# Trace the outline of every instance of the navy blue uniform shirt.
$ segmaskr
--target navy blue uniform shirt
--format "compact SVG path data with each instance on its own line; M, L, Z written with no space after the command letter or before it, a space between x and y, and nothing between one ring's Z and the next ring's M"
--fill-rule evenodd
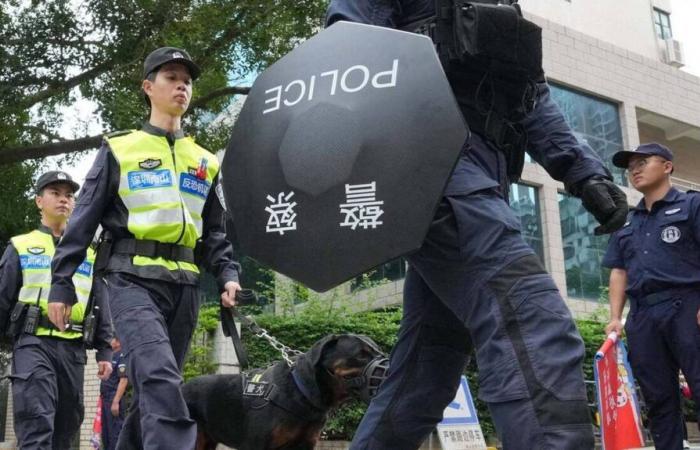
M121 379L126 377L126 359L122 352L114 352L112 360L112 372L109 378L100 382L100 392L103 398L108 396L113 397L116 393L119 382Z
M623 269L627 271L627 295L633 299L673 288L700 287L700 253L699 249L700 237L700 193L691 192L685 193L672 187L664 198L654 203L650 212L646 209L643 198L636 207L632 208L625 226L611 236L603 263L605 267Z

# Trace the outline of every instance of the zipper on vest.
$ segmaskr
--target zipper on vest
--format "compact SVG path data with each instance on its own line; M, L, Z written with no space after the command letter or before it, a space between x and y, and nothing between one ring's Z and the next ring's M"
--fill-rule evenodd
M180 193L179 184L179 180L176 180L178 193L180 197L181 201L180 203L182 215L182 230L180 235L176 241L176 244L180 242L184 235L186 227L186 223L184 206L182 197ZM169 139L166 138L168 141L170 148L174 167L175 175L177 178L178 171L176 163L175 148L175 141L171 144Z

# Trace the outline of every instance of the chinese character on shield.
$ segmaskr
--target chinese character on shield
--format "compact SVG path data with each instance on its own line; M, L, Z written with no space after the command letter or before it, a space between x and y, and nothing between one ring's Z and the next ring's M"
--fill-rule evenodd
M288 195L283 192L279 193L276 199L270 195L267 195L267 199L272 203L264 209L270 214L266 227L266 233L279 232L280 235L284 235L285 231L290 231L298 229L295 220L297 215L294 211L294 207L298 204L290 201L295 192L291 191Z
M369 227L375 228L384 222L377 220L385 213L381 207L385 202L376 200L376 181L368 184L349 185L345 184L346 198L346 203L340 205L340 212L345 215L344 221L339 225L342 227L350 227L353 231L359 226L365 229Z

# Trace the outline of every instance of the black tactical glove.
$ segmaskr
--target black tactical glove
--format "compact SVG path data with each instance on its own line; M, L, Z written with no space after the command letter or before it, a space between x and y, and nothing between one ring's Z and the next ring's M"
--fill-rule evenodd
M584 208L592 214L601 225L597 227L594 231L596 235L612 233L622 227L625 223L628 212L628 207L626 195L622 190L611 181L603 178L591 178L586 180L579 186L577 190L582 201Z

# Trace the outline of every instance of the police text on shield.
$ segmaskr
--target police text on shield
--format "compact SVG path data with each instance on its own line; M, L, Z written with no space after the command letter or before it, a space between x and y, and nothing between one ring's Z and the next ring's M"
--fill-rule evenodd
M280 110L283 106L292 107L305 100L313 101L315 93L322 89L328 89L331 96L335 95L338 90L348 93L356 93L367 87L378 89L396 87L399 60L394 58L391 70L379 71L372 76L369 67L362 65L355 65L342 72L338 69L321 73L318 77L314 74L307 80L297 79L292 81L285 86L279 85L266 90L265 94L273 94L265 100L265 105L272 105L263 111L263 115Z

